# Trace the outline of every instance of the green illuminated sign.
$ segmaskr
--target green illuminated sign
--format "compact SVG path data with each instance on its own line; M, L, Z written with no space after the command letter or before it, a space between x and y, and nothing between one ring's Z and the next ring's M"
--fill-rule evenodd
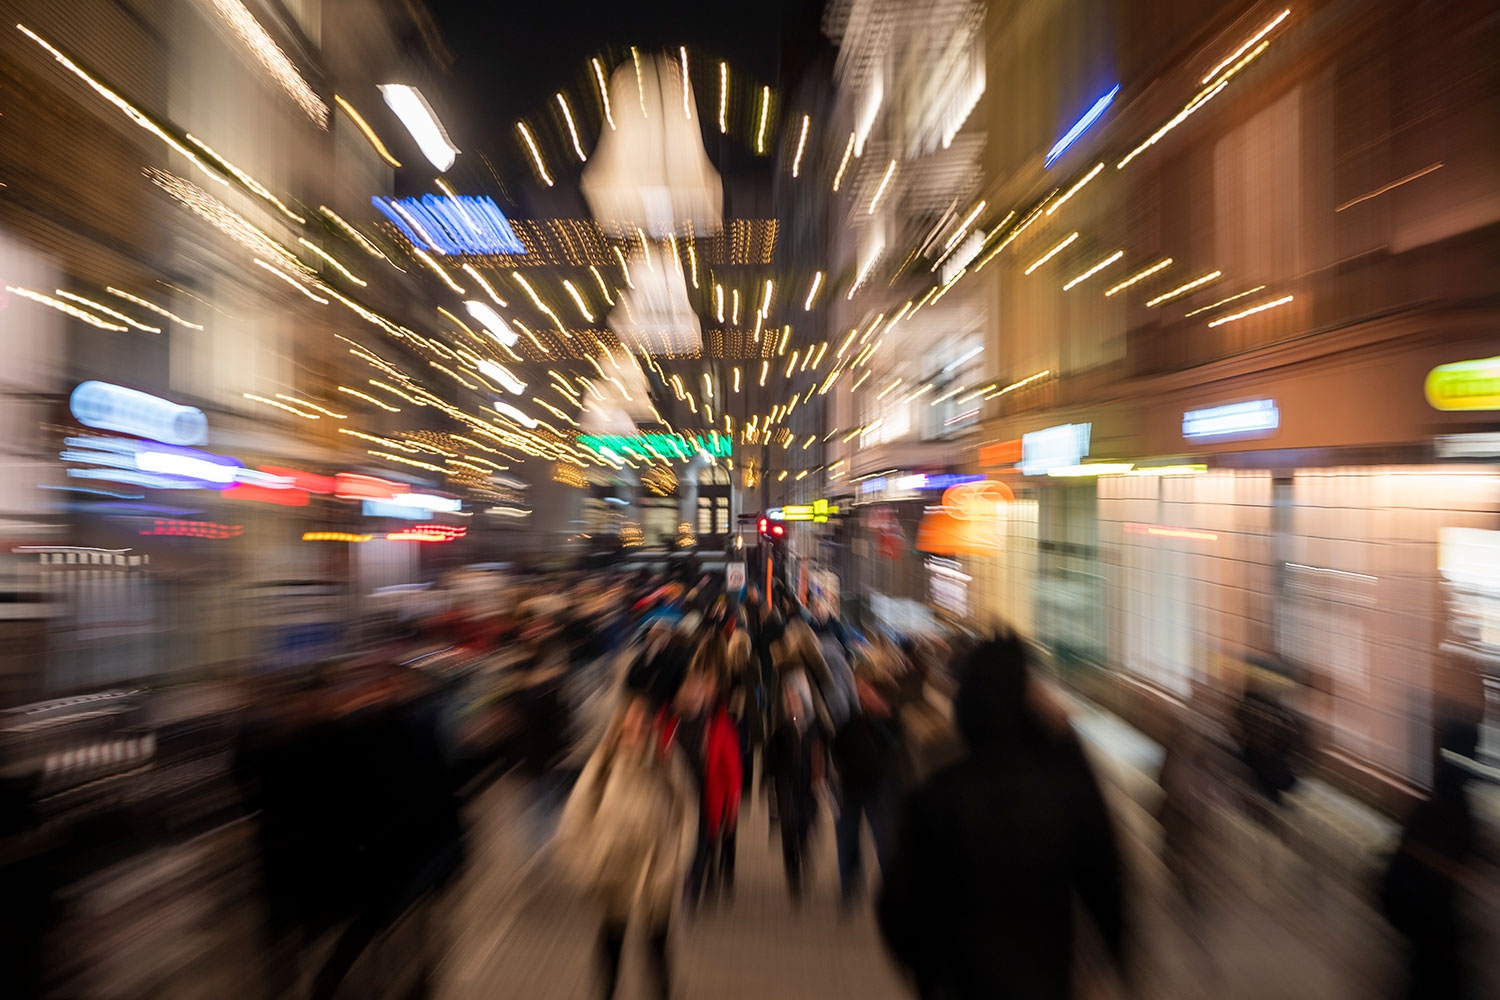
M617 455L643 458L682 459L690 459L701 450L714 457L723 458L732 456L732 443L728 437L714 432L693 437L675 435L659 432L650 432L631 435L583 435L578 438L579 443L599 453L612 452Z

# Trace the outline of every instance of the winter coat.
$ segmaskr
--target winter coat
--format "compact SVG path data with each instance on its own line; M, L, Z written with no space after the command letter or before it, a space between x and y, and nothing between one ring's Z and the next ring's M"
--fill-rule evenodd
M710 836L717 837L722 830L736 830L743 782L743 762L740 733L726 712L721 708L711 717L707 730L704 749L705 779L703 793L703 806L705 823Z
M679 749L670 746L664 753L655 742L640 750L627 751L608 738L586 765L562 813L557 834L557 859L571 880L599 900L611 920L645 919L652 927L665 923L679 894L695 849L699 814L697 799Z

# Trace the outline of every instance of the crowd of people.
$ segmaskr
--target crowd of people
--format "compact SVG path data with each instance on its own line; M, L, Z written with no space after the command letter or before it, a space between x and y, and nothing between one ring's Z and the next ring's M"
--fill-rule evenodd
M763 796L793 906L805 906L813 886L810 844L819 823L832 822L841 913L865 904L869 874L880 876L872 904L885 944L923 999L1072 996L1076 914L1086 914L1113 977L1128 989L1130 937L1121 855L1102 791L1067 717L1035 675L1030 648L1016 637L927 639L856 630L816 594L805 606L789 588L726 590L714 576L641 574L536 580L484 615L455 613L427 620L401 644L301 676L257 680L237 747L235 772L257 820L269 995L282 996L300 977L316 997L339 996L353 966L401 918L448 886L465 863L464 798L505 772L530 803L529 847L599 906L598 958L604 997L616 995L627 936L644 941L654 996L671 997L673 921L734 901L740 816L753 796ZM1163 860L1191 908L1209 858L1206 814L1232 766L1252 804L1246 810L1280 835L1279 812L1302 767L1307 734L1275 686L1249 685L1225 735L1183 723L1167 738L1160 810ZM1452 920L1453 858L1470 849L1461 821L1463 774L1445 765L1436 798L1415 816L1381 890L1390 920L1413 941L1413 996L1424 982L1450 988L1459 930ZM422 958L414 972L417 997L437 959ZM584 701L603 706L602 724L591 730Z

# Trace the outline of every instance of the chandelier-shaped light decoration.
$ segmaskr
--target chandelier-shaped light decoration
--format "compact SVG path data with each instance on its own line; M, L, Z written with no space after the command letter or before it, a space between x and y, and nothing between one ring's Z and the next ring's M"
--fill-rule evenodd
M681 63L665 56L641 56L638 60L621 64L610 81L610 102L617 128L603 131L582 177L581 188L598 223L608 232L632 235L639 230L657 239L686 234L704 235L718 231L722 223L722 184L705 151L690 80L685 78Z

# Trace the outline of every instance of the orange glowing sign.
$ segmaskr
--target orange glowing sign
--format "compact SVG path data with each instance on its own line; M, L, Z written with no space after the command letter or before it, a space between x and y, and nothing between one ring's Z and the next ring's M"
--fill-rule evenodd
M1125 525L1125 529L1128 533L1141 534L1157 537L1210 542L1217 542L1218 537L1216 533L1194 529L1130 523Z
M955 555L992 555L1002 548L1004 536L1004 516L1007 506L1015 500L1012 490L1002 482L987 480L956 485L945 491L942 506L928 509L919 526L916 546L918 550L934 554Z
M1014 466L1022 460L1023 451L1022 440L1018 438L1011 440L988 444L980 447L978 453L978 463L981 468L992 468Z

